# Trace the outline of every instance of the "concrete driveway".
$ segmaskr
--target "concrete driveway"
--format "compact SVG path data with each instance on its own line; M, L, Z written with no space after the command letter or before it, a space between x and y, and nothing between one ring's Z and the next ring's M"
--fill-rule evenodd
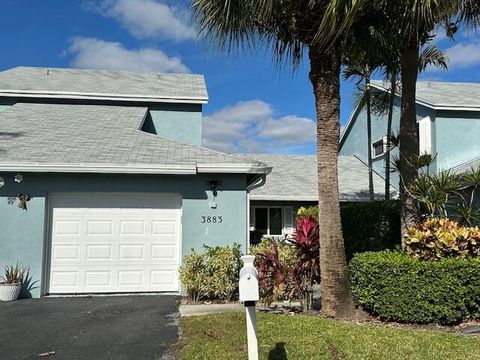
M126 359L161 359L168 347L178 340L178 304L175 296L155 296L118 296L27 299L8 303L0 303L0 358L12 360L17 359L56 359L60 360L105 359L121 360ZM38 356L45 353L45 358ZM47 352L55 352L47 356Z

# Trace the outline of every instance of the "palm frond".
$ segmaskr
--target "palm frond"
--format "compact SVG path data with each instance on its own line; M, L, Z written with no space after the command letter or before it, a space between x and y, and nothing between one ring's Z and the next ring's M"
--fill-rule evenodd
M447 57L440 49L437 45L431 44L422 49L419 59L419 71L421 72L425 71L428 66L432 66L446 70L448 70Z

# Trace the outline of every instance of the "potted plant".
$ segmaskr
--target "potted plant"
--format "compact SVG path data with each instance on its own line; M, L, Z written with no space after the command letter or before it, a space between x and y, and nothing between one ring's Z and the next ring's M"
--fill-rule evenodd
M20 293L22 283L24 279L27 275L29 271L29 267L21 265L17 263L16 265L7 265L5 268L5 275L0 277L1 282L0 283L0 301L13 301L17 299Z

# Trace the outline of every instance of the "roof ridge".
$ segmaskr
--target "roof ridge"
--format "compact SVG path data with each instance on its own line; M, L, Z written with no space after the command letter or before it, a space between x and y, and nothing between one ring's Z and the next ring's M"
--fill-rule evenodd
M166 72L144 71L137 71L121 69L108 69L86 68L74 68L51 66L31 66L19 65L13 67L2 70L0 72L5 72L10 70L19 69L25 69L52 70L75 71L80 71L103 72L107 73L110 72L118 72L128 74L160 75L159 74L165 75L192 76L197 76L204 77L204 75L199 73L176 73Z

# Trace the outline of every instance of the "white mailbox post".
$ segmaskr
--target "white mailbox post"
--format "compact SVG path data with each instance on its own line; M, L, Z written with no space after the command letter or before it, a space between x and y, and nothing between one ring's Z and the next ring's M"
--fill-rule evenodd
M240 271L239 282L239 299L244 302L244 304L246 311L247 335L248 345L248 360L258 360L258 347L256 329L256 319L255 304L259 299L259 295L258 274L254 264L255 256L251 255L246 255L241 258L244 264L244 265Z

